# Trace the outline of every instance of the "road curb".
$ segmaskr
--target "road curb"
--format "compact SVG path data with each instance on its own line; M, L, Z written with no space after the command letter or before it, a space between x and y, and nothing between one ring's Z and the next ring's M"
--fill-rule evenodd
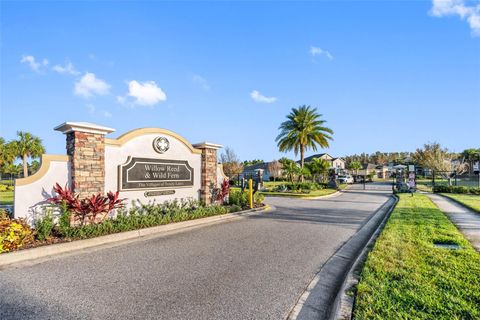
M392 212L399 200L397 196L393 196L394 201L392 205L389 207L382 220L353 264L349 271L347 276L337 297L335 307L336 305L336 310L331 319L348 320L352 319L353 313L353 309L355 300L354 289L360 280L360 275L369 252L370 252L378 237L383 230Z
M372 237L379 229L386 220L396 203L396 198L392 195L380 208L376 210L364 225L334 253L315 276L290 312L287 319L291 320L324 319L336 319L339 313L342 297L345 290L348 277L351 272L357 264L359 258L365 251L365 249L372 239Z
M123 244L129 241L159 237L215 224L240 219L264 211L270 210L270 206L266 205L260 208L257 208L231 213L209 217L174 223L147 228L112 234L93 238L49 245L6 253L0 255L0 269L17 264L37 260L44 261L49 258L60 255L97 247L100 248L107 246L111 247Z

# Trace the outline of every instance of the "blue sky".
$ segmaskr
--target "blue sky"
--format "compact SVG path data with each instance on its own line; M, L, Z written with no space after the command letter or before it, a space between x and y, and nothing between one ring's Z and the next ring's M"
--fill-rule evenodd
M335 156L374 151L413 151L425 142L436 141L456 152L469 147L479 147L480 103L480 1L448 0L433 3L429 1L257 2L54 2L1 2L0 136L12 140L17 130L30 131L44 140L48 153L65 154L65 139L52 128L65 121L89 121L118 129L110 138L139 127L162 127L177 132L193 143L206 140L232 147L242 160L256 158L269 160L286 155L278 151L274 140L279 126L291 108L304 104L317 107L336 134L328 152Z

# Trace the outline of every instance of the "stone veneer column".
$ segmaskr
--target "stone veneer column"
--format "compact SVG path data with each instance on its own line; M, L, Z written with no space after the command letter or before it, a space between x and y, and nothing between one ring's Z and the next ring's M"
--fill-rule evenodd
M221 145L209 143L205 142L205 143L196 144L194 147L202 150L201 159L201 181L200 200L207 205L212 203L211 195L212 187L220 187L217 184L217 150L221 148Z
M105 134L115 131L113 129L89 123L67 122L54 129L66 134L67 155L70 156L72 188L74 192L82 197L88 196L95 193L105 193Z

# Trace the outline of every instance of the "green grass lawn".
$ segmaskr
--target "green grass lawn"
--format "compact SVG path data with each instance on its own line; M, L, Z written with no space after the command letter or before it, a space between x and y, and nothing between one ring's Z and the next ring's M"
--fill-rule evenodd
M0 192L0 205L12 205L13 203L13 191L7 191L3 192Z
M289 183L291 182L283 181L265 181L263 184L265 188L272 188L280 185L284 185Z
M466 206L480 213L480 195L461 194L457 194L443 193L442 195L449 197L459 202L460 202Z
M357 289L357 295L354 311L355 319L480 319L480 256L447 218L425 195L417 194L413 196L401 194L397 205L369 255L361 274L361 279ZM456 250L435 247L434 242L440 242L460 245L462 249Z

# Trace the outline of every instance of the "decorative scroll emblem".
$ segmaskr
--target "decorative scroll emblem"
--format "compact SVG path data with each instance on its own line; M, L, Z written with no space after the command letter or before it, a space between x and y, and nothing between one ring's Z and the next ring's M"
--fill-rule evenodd
M169 142L167 138L163 137L158 137L154 139L153 143L153 147L156 152L162 154L166 152L169 148Z

